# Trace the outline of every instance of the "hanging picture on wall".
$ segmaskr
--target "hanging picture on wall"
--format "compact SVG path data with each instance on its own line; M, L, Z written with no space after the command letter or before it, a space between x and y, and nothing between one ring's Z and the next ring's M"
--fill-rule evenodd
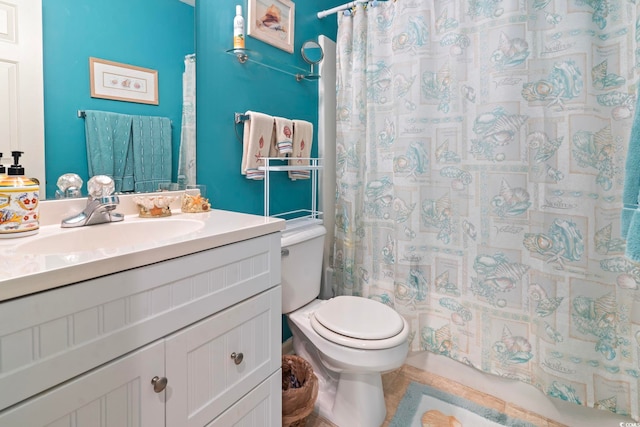
M158 93L158 74L156 70L149 69L121 63L90 57L90 79L91 97L157 105L159 104Z
M295 5L292 1L286 0L248 0L248 35L291 53L293 52L294 42Z

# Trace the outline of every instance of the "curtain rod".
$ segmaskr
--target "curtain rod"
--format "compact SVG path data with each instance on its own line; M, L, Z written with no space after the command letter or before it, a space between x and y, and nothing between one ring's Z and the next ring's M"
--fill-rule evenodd
M357 5L359 3L377 3L377 1L388 1L386 0L356 0L327 10L321 11L317 13L317 19L321 19L327 16L350 8Z
M354 6L358 3L357 1L353 1L327 10L321 11L317 13L317 18L320 19L332 14L343 10L348 9ZM363 2L367 2L365 1L360 1Z

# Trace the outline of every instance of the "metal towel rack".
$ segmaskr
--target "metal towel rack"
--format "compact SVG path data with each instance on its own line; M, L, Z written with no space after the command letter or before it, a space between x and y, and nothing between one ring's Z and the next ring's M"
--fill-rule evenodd
M236 112L234 116L234 122L235 124L234 129L236 136L237 139L242 145L243 141L238 131L238 127L237 125L246 121L250 119L250 115Z
M77 117L80 118L86 118L86 114L85 110L77 110ZM173 122L171 119L170 122L171 126L173 126Z
M245 121L250 119L250 115L236 112L234 118L235 125Z

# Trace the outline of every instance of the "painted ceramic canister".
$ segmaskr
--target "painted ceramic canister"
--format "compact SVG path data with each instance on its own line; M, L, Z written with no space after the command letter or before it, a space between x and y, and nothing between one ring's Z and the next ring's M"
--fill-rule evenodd
M37 182L24 176L0 175L0 238L10 238L27 236L32 235L37 233L39 228L39 186Z

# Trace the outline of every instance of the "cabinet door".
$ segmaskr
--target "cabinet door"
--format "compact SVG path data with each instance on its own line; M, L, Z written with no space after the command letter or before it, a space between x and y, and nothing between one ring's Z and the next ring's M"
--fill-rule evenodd
M164 342L160 341L79 377L66 384L56 387L13 408L0 412L0 426L13 427L66 427L70 426L83 427L133 427L164 426L164 392L158 393L154 392L151 381L155 376L164 377Z
M228 427L232 426L253 427L266 427L264 426L276 427L281 425L282 419L281 399L282 393L282 372L279 370L266 380L209 424L205 427Z
M169 382L166 407L167 427L203 427L244 396L281 367L281 287L277 286L166 338L166 371Z

